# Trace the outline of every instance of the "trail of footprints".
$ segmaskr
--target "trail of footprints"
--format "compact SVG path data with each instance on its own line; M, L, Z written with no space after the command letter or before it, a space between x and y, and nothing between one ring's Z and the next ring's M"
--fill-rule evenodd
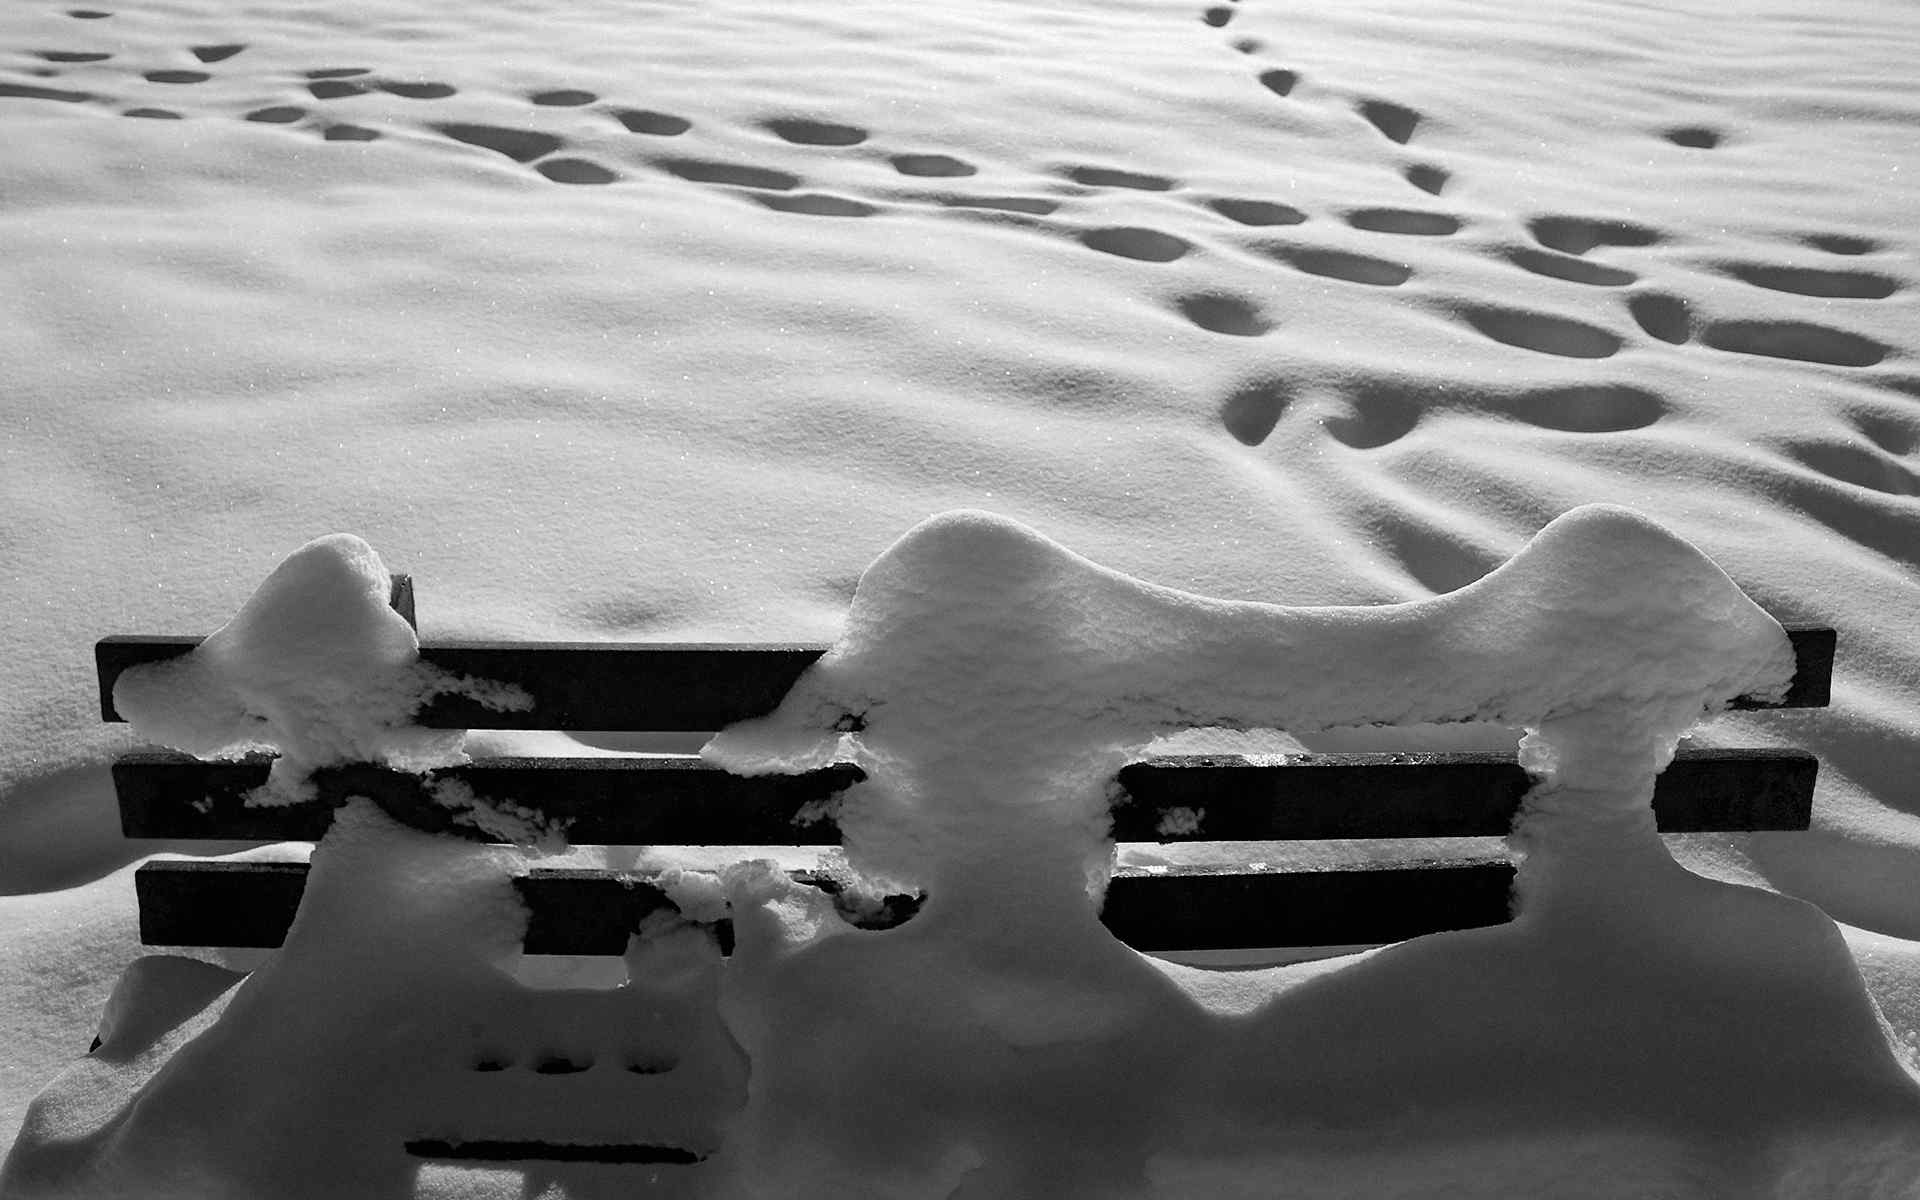
M1625 295L1625 313L1648 338L1675 346L1694 341L1720 351L1864 368L1880 362L1892 348L1862 335L1803 320L1699 322L1684 298L1655 288L1637 288ZM1609 248L1653 246L1664 239L1657 230L1626 221L1547 214L1527 225L1532 244L1510 244L1497 251L1508 264L1539 276L1595 288L1633 288L1642 281L1635 271L1600 259ZM1481 397L1476 407L1563 432L1604 433L1643 428L1666 416L1667 406L1656 394L1622 384L1546 388L1506 397ZM1502 305L1455 301L1446 311L1489 340L1538 354L1579 359L1606 359L1622 349L1627 340L1615 331L1567 316ZM1920 421L1911 429L1876 425L1868 436L1877 450L1848 445L1789 448L1805 465L1859 486L1906 495L1920 494L1920 477L1888 455L1910 454L1920 442ZM1891 296L1903 285L1893 275L1846 266L1812 267L1729 259L1709 264L1711 270L1757 288L1820 299L1875 300ZM1392 387L1358 388L1350 412L1326 422L1327 432L1353 449L1377 449L1408 434L1431 403ZM1396 288L1413 277L1411 265L1343 250L1277 243L1257 248L1300 271L1357 284ZM1293 397L1279 381L1258 381L1227 396L1219 418L1232 437L1257 446L1275 429ZM1344 219L1354 228L1386 234L1441 237L1458 232L1462 222L1446 214L1397 207L1348 211ZM1413 144L1425 118L1416 109L1381 97L1357 99L1353 112L1396 147ZM1249 226L1303 223L1305 215L1284 206L1237 200L1211 202L1216 212ZM1713 150L1727 141L1724 131L1699 124L1661 129L1658 136L1685 150ZM1446 169L1425 160L1402 165L1404 181L1428 195L1441 196L1453 178ZM1879 249L1871 240L1848 234L1813 234L1803 239L1809 248L1832 255L1859 256ZM1304 81L1298 70L1270 65L1253 76L1262 89L1283 100L1293 99ZM1203 10L1203 23L1216 28L1230 24L1236 10L1228 4ZM1239 38L1230 44L1239 53L1257 57L1266 47L1256 38ZM1221 332L1247 332L1254 324L1243 321Z
M1623 289L1623 313L1648 339L1674 346L1695 342L1717 351L1864 368L1882 361L1891 348L1862 335L1803 320L1700 321L1684 298L1643 284L1639 272L1603 258L1611 249L1656 246L1664 236L1652 227L1616 219L1549 213L1526 224L1528 239L1495 248L1503 262L1537 276L1590 288ZM1394 289L1414 279L1415 268L1399 259L1274 237L1271 232L1309 223L1307 212L1258 196L1183 196L1243 231L1257 231L1242 246L1295 272L1358 286ZM366 67L323 67L305 71L299 82L313 103L279 103L243 113L248 122L309 128L328 141L375 141L377 129L328 119L312 107L378 93L426 103L459 94L448 82L382 76ZM649 166L691 183L727 188L772 210L812 216L867 217L884 211L880 204L805 188L802 175L776 168L688 155L648 157ZM1547 356L1604 360L1628 342L1613 329L1563 315L1494 303L1448 301L1444 311L1489 341ZM503 125L429 119L420 126L452 141L497 153L561 185L605 185L622 178L614 167L563 153L569 142L560 134ZM1656 397L1629 387L1598 386L1533 393L1514 402L1512 416L1567 432L1612 432L1645 426L1665 414ZM905 179L955 181L978 176L980 167L956 156L927 150L876 151L865 128L832 121L782 114L762 121L760 130L786 144L881 158ZM1903 282L1891 274L1842 263L1816 267L1725 258L1707 267L1757 289L1826 300L1880 300L1896 294ZM909 193L890 198L1061 233L1046 221L1066 202L1051 195L1001 195L949 190ZM1277 324L1257 298L1220 291L1197 291L1174 298L1172 309L1197 329L1222 336L1258 338ZM590 109L637 135L668 140L689 132L694 122L672 113L608 103L587 90L557 87L524 96L533 109ZM1188 238L1144 226L1100 226L1064 230L1089 250L1149 264L1173 263L1196 249ZM1410 431L1420 409L1377 391L1358 396L1353 416L1329 426L1334 437L1355 449L1385 445ZM1352 229L1391 237L1446 238L1466 227L1458 216L1428 208L1376 204L1337 214ZM1114 189L1174 195L1185 190L1181 180L1114 163L1070 163L1059 166L1053 191L1064 196ZM1286 403L1273 388L1261 386L1230 396L1220 412L1224 427L1240 441L1257 445L1273 430ZM1413 146L1427 118L1414 108L1383 97L1347 100L1354 117L1392 147ZM1262 64L1251 80L1277 102L1298 103L1305 79L1295 68ZM1420 156L1398 165L1405 183L1429 197L1442 197L1452 180L1449 170ZM1810 250L1841 259L1870 255L1880 247L1870 239L1843 233L1816 233L1803 239ZM41 78L57 77L62 67L90 68L115 58L102 50L37 50ZM0 97L96 103L107 97L61 87L0 81ZM1710 151L1726 141L1725 133L1703 125L1658 131L1674 147ZM206 82L214 75L198 68L145 70L141 78L161 89ZM197 63L212 67L244 54L244 42L189 46ZM1232 24L1238 0L1202 9L1203 25L1218 29ZM176 110L145 104L122 110L127 117L179 119ZM1266 46L1243 37L1230 43L1242 55L1259 57ZM97 22L113 15L99 10L66 10L74 19ZM1843 478L1850 470L1830 452L1821 459ZM1877 468L1849 474L1881 479Z

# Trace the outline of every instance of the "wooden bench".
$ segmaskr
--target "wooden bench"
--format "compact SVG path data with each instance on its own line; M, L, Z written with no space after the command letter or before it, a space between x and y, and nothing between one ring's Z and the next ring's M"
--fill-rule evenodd
M267 779L269 758L211 762L167 751L124 754L112 767L125 836L132 838L270 842L321 838L338 803L362 794L415 828L481 839L427 795L432 780L456 780L482 799L507 801L559 823L577 845L837 845L841 837L824 803L863 775L851 764L790 777L736 778L690 755L647 758L487 758L422 777L367 764L320 770L317 801L289 806L247 807L244 796ZM1112 834L1118 842L1211 842L1500 836L1507 833L1530 781L1511 753L1303 754L1276 764L1226 756L1148 758L1122 768ZM1376 944L1508 920L1512 865L1495 856L1468 861L1397 861L1309 871L1249 862L1227 867L1119 867L1101 917L1118 938L1143 951ZM461 696L440 696L417 715L430 728L710 732L771 709L825 646L428 641L419 648L422 661L453 673L517 685L533 699L528 709L500 713ZM148 862L136 874L142 941L153 946L274 947L280 945L304 892L305 864L189 860ZM1818 762L1798 749L1682 749L1658 781L1653 808L1663 833L1807 829ZM523 947L528 954L620 955L643 918L672 904L659 889L610 870L534 869L515 882L532 915ZM1824 627L1787 626L1798 664L1791 690L1779 704L1740 699L1734 708L1825 706L1828 700L1835 631ZM95 646L103 719L114 722L113 683L127 667L183 655L200 642L192 637L112 636ZM884 925L909 917L918 899L901 895L870 920ZM390 603L413 623L412 583L396 574ZM722 921L715 933L728 949L732 932ZM800 877L831 890L829 879Z

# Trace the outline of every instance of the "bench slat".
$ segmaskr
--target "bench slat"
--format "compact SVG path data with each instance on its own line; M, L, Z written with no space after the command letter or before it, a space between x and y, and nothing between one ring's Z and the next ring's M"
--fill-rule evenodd
M691 755L656 758L486 759L420 776L372 766L330 767L314 774L318 799L304 804L249 807L245 794L266 782L270 758L211 763L171 752L149 752L123 756L112 768L126 837L180 840L319 840L336 806L354 795L369 796L397 819L418 829L487 840L430 795L436 785L455 782L481 798L510 803L562 824L574 843L626 845L836 845L842 835L824 805L864 774L849 763L799 776L736 777ZM1113 811L1115 840L1133 842L1504 836L1530 783L1511 753L1303 754L1278 765L1234 756L1159 757L1129 764L1117 776L1126 795ZM1656 782L1654 814L1664 832L1807 829L1819 760L1797 749L1682 749Z
M1202 867L1121 868L1111 883L1101 920L1117 937L1141 951L1375 944L1441 931L1497 924L1508 920L1512 867L1503 859L1457 862L1414 861L1307 871ZM156 859L136 871L142 942L154 946L276 947L282 944L305 888L307 864ZM531 914L524 949L529 954L620 955L630 933L647 916L672 905L653 885L608 871L537 869L514 881ZM730 949L731 931L723 921L715 932Z
M403 1143L406 1153L414 1157L433 1160L489 1162L559 1162L609 1164L690 1165L703 1161L704 1155L681 1147L644 1144L591 1144L561 1143L533 1140L478 1140L414 1139Z
M465 697L441 696L421 711L418 723L429 728L673 731L709 732L773 709L797 677L827 648L816 644L749 645L743 644L572 643L485 641L428 641L421 645L421 660L458 674L516 684L534 699L531 709L496 713ZM1786 626L1798 662L1794 683L1782 703L1739 698L1733 708L1820 707L1828 704L1836 632L1827 626ZM95 648L103 721L122 720L112 704L113 683L127 667L172 658L192 650L201 638L117 635L102 639Z
M470 789L475 796L530 810L564 826L576 843L626 845L837 845L839 829L820 807L864 775L848 763L801 775L735 776L689 755L666 758L490 758L420 776L366 764L322 769L313 774L317 799L299 804L248 806L245 795L266 782L272 758L260 755L233 761L205 761L173 752L142 752L121 757L112 767L125 837L179 840L318 841L330 825L334 808L354 796L367 796L402 823L430 832L493 841L433 798L434 787L451 783ZM810 811L821 811L820 820L802 820Z

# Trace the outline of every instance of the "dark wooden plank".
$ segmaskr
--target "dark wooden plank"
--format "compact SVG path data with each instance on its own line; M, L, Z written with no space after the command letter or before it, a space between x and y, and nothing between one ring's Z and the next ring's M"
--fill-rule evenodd
M708 731L773 710L802 672L827 649L821 645L656 644L641 643L533 643L436 641L421 646L421 660L458 675L509 683L527 691L534 705L524 712L494 712L463 696L442 696L429 703L418 715L419 724L433 728L551 729Z
M436 800L434 790L453 783L478 798L533 810L561 826L574 843L629 845L836 845L842 839L826 807L833 796L864 777L859 768L847 763L800 775L736 776L689 755L666 758L492 758L418 775L369 765L324 768L314 773L315 799L306 803L248 806L247 793L265 784L272 759L266 755L219 763L163 750L125 755L112 765L124 836L176 840L318 840L330 825L333 809L353 796L368 796L396 819L415 828L479 840L496 840L457 819L459 810Z
M421 660L455 673L520 686L534 702L531 709L499 712L462 696L440 696L420 710L417 723L428 728L644 730L706 732L772 710L801 673L827 649L821 645L779 645L434 641L421 645ZM112 706L112 688L120 673L133 666L170 659L191 651L203 639L171 636L113 635L95 643L103 721L124 720Z
M389 606L417 631L414 589L411 575L395 573L390 575Z
M155 860L143 864L135 873L142 943L147 945L279 948L303 898L309 867L304 863L252 862L221 859ZM629 934L656 912L678 912L666 893L648 880L605 870L541 868L514 879L514 885L530 914L523 946L526 953L614 956L624 953ZM907 918L918 905L912 897L891 898L884 911L859 923L882 928ZM732 952L732 925L724 919L711 927L724 952ZM792 872L795 879L834 893L838 885L805 872Z
M1398 941L1435 932L1500 924L1509 919L1513 866L1505 860L1462 862L1421 861L1308 871L1173 868L1161 873L1131 870L1117 872L1109 887L1101 919L1120 940L1141 951L1228 949L1372 944Z
M833 845L841 841L830 801L864 774L849 763L799 776L735 777L692 756L649 758L494 758L419 776L366 765L323 769L314 775L317 799L305 804L250 807L245 794L265 783L271 759L207 762L170 751L125 755L112 766L125 837L179 840L319 840L335 807L354 795L370 796L399 821L427 831L488 840L432 796L432 788L452 781L484 800L512 803L560 823L575 843L627 845ZM1276 766L1232 756L1159 757L1127 765L1118 774L1125 795L1113 815L1115 840L1132 842L1309 840L1347 838L1497 836L1506 834L1530 781L1510 753L1302 755ZM1655 816L1663 832L1807 829L1819 761L1801 750L1682 750L1656 782Z
M1507 834L1531 781L1512 754L1458 752L1407 754L1315 754L1290 757L1282 766L1251 762L1236 756L1162 757L1126 765L1117 776L1130 801L1114 809L1114 837L1120 841L1253 841L1377 838L1500 836ZM1669 833L1747 830L1801 830L1808 829L1819 760L1800 750L1683 748L1656 781L1653 805L1660 830Z
M136 871L135 880L142 943L149 945L187 945L264 948L281 946L304 892L308 869L305 863L190 860L152 860Z
M422 660L462 675L511 683L525 689L534 702L530 710L495 713L464 697L442 696L421 711L419 723L432 728L709 731L772 709L795 680L826 648L820 645L505 642L501 641L428 641L421 646ZM1784 702L1734 701L1735 708L1818 707L1828 704L1835 635L1831 627L1787 626L1798 664L1793 686ZM102 639L94 648L104 721L120 720L111 703L112 684L127 667L185 654L198 644L198 638L116 635Z
M1101 919L1117 937L1141 950L1248 948L1379 943L1442 930L1501 923L1507 919L1512 867L1502 859L1449 863L1420 861L1305 871L1239 868L1121 868L1111 883ZM306 865L205 860L154 860L136 871L143 944L169 946L277 947L282 944L304 888ZM643 919L672 905L652 884L608 871L536 869L514 881L531 914L524 949L528 954L619 955ZM873 928L908 918L918 904L900 896L887 919L863 922ZM731 948L730 922L715 925L723 950ZM799 881L823 887L824 882L796 871Z
M689 1165L701 1162L706 1156L680 1147L637 1144L595 1144L561 1143L530 1140L469 1140L415 1139L403 1143L409 1156L433 1160L494 1162L531 1161L624 1164Z
M1660 829L1667 833L1738 831L1803 831L1809 828L1819 768L1818 756L1797 748L1681 748L1657 780L1652 805Z
M528 925L523 944L525 953L618 956L625 952L629 935L654 913L679 911L664 891L649 882L595 869L538 869L515 879L515 886L528 911ZM715 931L724 952L732 952L731 923L722 921Z

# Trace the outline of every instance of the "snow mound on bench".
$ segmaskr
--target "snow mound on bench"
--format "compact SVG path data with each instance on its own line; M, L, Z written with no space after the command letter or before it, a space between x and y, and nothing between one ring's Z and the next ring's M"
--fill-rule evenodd
M1499 1143L1460 1195L1544 1194L1580 1154L1645 1164L1622 1194L1755 1194L1785 1175L1818 1183L1859 1167L1918 1184L1920 1094L1896 1061L1835 926L1809 904L1694 877L1668 856L1648 812L1654 779L1689 723L1738 694L1779 694L1794 663L1783 630L1704 555L1643 517L1615 507L1570 511L1484 580L1435 599L1378 608L1288 608L1191 596L1104 569L1017 523L983 512L948 513L916 527L863 575L844 635L769 716L725 730L706 754L736 770L790 770L848 757L868 771L838 815L855 866L928 894L917 918L887 933L850 930L818 895L758 878L730 880L738 947L727 978L727 1018L755 1070L726 1164L733 1195L1070 1196L1271 1195L1278 1179L1306 1180L1299 1195L1348 1195L1322 1185L1371 1160L1373 1194L1431 1194L1426 1144ZM1509 925L1433 935L1335 962L1236 974L1188 969L1135 954L1097 925L1112 770L1157 734L1191 725L1307 731L1365 723L1473 721L1522 725L1535 786L1519 824L1521 912ZM1836 1097L1820 1115L1803 1110L1807 1095Z
M1598 821L1651 827L1652 780L1690 724L1739 694L1782 694L1794 668L1785 632L1698 549L1627 509L1598 505L1573 510L1548 525L1513 559L1471 586L1431 599L1390 606L1297 608L1213 599L1146 583L1100 566L1002 516L966 510L932 518L898 540L862 576L841 641L799 681L773 715L728 729L706 748L708 758L741 773L796 770L843 758L861 763L870 780L848 794L841 820L854 863L890 884L1002 896L1058 882L1062 863L1079 869L1097 896L1107 867L1107 782L1128 755L1163 733L1191 727L1272 728L1298 733L1351 725L1483 721L1530 728L1529 762L1554 780L1557 802L1537 804L1533 842Z
M377 552L358 536L335 534L312 540L276 567L231 620L182 658L128 669L115 683L114 704L139 736L202 757L221 757L277 748L273 789L288 789L314 767L343 762L384 762L416 770L461 760L462 732L412 726L412 714L427 697L451 683L418 662L418 639L409 623L389 606L390 575Z

